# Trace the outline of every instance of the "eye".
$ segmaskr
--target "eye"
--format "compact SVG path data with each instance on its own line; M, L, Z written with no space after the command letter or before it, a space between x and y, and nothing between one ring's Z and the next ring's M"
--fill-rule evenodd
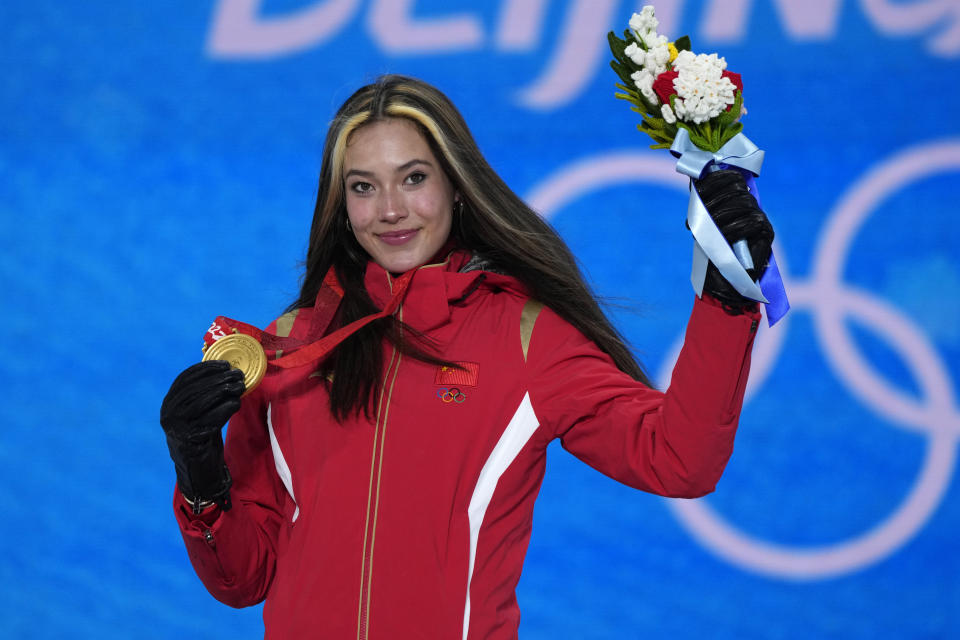
M406 183L414 185L422 183L427 177L425 173L417 171L411 174L406 178Z
M350 190L358 194L365 194L370 193L373 189L373 185L367 182L362 181L358 181L350 185Z

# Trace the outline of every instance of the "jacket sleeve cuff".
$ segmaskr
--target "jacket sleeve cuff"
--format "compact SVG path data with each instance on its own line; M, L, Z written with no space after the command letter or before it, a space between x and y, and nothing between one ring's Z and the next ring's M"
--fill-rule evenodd
M697 300L702 303L724 310L729 315L744 315L754 320L759 320L761 316L759 303L755 301L739 310L735 311L731 311L728 307L708 293L703 293Z
M208 506L202 510L200 514L193 513L193 507L180 492L179 487L175 487L174 510L178 521L183 529L186 530L192 522L198 522L210 527L217 520L222 512L222 509L215 503Z

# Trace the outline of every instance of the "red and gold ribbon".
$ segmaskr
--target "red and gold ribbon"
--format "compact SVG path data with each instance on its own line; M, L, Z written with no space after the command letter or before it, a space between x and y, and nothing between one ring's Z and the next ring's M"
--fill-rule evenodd
M371 322L393 314L400 305L414 273L412 269L394 281L392 297L381 311L358 319L324 336L343 298L343 290L331 268L326 275L316 298L311 326L306 340L290 337L282 337L263 331L252 325L219 315L204 336L204 360L227 359L234 366L244 371L248 393L260 382L268 365L283 368L292 368L317 363L348 337ZM264 350L283 353L280 357L268 360ZM250 346L255 344L260 350L260 357L253 352Z

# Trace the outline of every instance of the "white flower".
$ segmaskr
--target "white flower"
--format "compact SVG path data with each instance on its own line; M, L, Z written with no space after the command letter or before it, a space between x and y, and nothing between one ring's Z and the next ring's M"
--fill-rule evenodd
M658 44L648 50L645 54L644 62L643 66L656 76L666 71L670 58L670 53L665 36L659 36Z
M659 104L659 100L655 92L652 87L655 77L653 74L646 70L643 70L632 73L631 78L637 87L645 98L654 105Z
M661 46L666 46L667 42L666 36L657 34L656 32L651 31L640 34L641 39L648 50Z
M677 118L699 124L717 116L734 102L736 88L730 79L722 76L723 71L726 67L726 61L715 54L705 54L695 55L688 51L682 51L674 62L673 68L679 73L673 83L677 96L674 107Z
M661 107L661 112L664 119L667 123L671 124L676 123L677 119L672 110L669 104L663 104Z
M629 21L629 25L631 29L641 35L647 32L651 31L655 32L659 25L659 21L654 16L654 6L648 5L643 7L640 13L634 13Z
M644 66L646 54L646 52L638 46L635 42L631 42L624 50L625 55L631 59L637 66Z
M694 54L688 50L683 50L678 52L678 55L674 62L674 68L677 69L681 66L688 64L696 59L696 54Z

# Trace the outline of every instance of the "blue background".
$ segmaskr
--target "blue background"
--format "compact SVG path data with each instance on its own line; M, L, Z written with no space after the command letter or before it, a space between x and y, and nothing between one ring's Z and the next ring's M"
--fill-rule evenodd
M466 16L480 27L479 42L420 51L391 49L371 20L403 2L337 0L350 9L336 30L301 48L264 57L217 54L209 44L218 9L232 2L7 2L0 4L0 302L5 326L0 344L0 511L6 519L0 563L0 636L5 638L260 637L260 607L235 612L210 598L190 568L170 508L174 475L157 419L160 401L177 372L198 359L201 335L220 313L265 327L295 297L312 212L323 135L334 110L352 91L384 71L413 74L439 86L460 106L488 160L518 194L529 198L568 169L621 152L654 163L669 163L667 153L650 151L625 103L613 99L614 76L601 54L577 85L549 104L530 105L522 96L561 51L573 12L588 0L545 3L538 36L512 50L496 37L502 13L515 3L426 0L408 3L407 19L416 22ZM953 466L960 424L955 398L960 365L960 224L956 222L960 97L959 3L820 0L806 8L834 16L815 34L799 35L784 2L673 2L656 4L674 17L669 36L690 35L696 51L719 51L745 80L746 134L767 151L760 191L778 233L778 257L797 296L789 318L759 338L783 340L745 406L736 450L717 493L700 501L744 535L793 554L835 547L846 565L833 571L764 569L750 559L735 560L699 536L668 501L626 489L553 447L519 594L523 638L935 638L960 637L960 482ZM650 372L665 370L692 303L683 183L640 178L597 186L544 212L572 247ZM918 175L876 201L851 242L838 282L814 281L815 257L844 197L874 171L906 162L904 154L920 154ZM850 299L876 301L877 305L851 305L842 324L867 368L908 405L930 409L918 419L900 418L855 390L877 382L837 367L827 355L815 310L843 309ZM939 478L895 545L857 560L843 546L882 524L911 494L930 456L940 459ZM608 29L622 30L637 4L603 0L591 10L611 17L600 33L582 39L583 52L596 51ZM255 21L281 20L334 1L268 0L253 3ZM927 355L918 371L902 346L876 325L893 318ZM741 35L722 35L714 25L742 8ZM945 165L922 170L937 148L949 151ZM916 20L882 20L905 7ZM938 405L922 377L939 383Z

